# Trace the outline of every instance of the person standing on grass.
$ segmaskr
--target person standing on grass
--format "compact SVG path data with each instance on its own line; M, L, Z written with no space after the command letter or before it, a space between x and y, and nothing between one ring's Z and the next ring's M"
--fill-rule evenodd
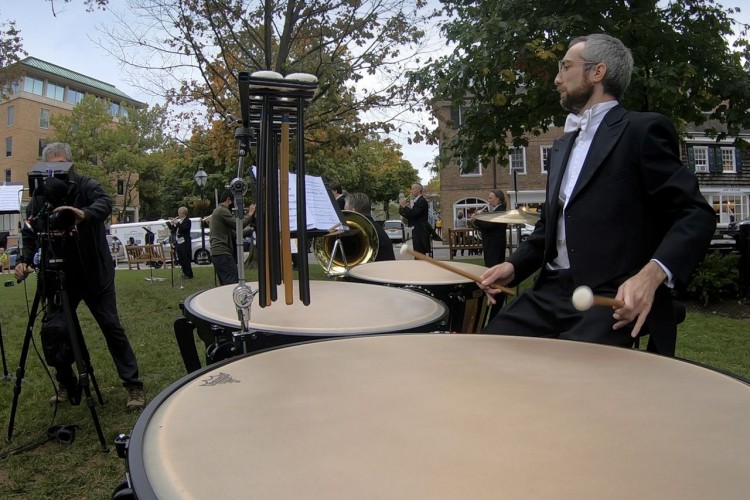
M43 187L36 190L27 207L27 221L31 229L22 231L23 251L14 270L17 279L24 280L38 267L34 260L37 249L37 235L48 228L50 216L46 208L52 206L52 214L57 214L60 219L68 217L74 227L69 240L64 246L62 255L71 310L74 314L81 301L85 303L101 329L119 376L128 393L126 407L132 411L145 407L144 383L139 379L139 369L135 355L118 315L115 286L115 273L107 240L105 222L112 210L112 201L99 182L91 178L78 175L71 166L67 174L53 176L46 179ZM53 405L70 399L64 382L75 379L71 364L60 364L57 368L58 392L48 401ZM44 162L72 162L72 153L69 145L62 143L51 143L44 148L42 156ZM48 301L48 313L52 304Z

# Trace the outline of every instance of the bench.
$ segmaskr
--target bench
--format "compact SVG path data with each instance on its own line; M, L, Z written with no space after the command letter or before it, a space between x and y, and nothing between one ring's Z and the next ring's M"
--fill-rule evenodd
M163 278L153 278L153 269L162 267L166 262L163 245L161 244L149 244L145 245L132 245L126 246L126 253L128 261L128 269L132 270L134 266L139 271L141 263L151 268L152 278L145 278L150 281L163 280Z
M476 254L480 254L482 250L481 234L479 230L472 228L466 228L454 229L448 228L448 240L450 260L453 260L456 255L457 251L461 251L463 256L463 251L469 251L469 255Z

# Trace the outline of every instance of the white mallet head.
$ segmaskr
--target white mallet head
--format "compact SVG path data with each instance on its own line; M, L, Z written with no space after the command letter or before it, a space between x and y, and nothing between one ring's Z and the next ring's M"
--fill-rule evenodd
M572 295L572 303L575 309L579 311L585 311L589 309L593 306L594 302L594 298L592 290L587 286L580 286L575 289Z
M408 252L408 245L405 243L401 245L400 250L400 254L405 256Z

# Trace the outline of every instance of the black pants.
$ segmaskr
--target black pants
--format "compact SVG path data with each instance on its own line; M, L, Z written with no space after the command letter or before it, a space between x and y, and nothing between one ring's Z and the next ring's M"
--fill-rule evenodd
M143 383L139 379L139 370L135 355L119 319L117 308L114 281L104 289L94 294L88 291L83 292L73 289L68 291L72 315L76 314L76 310L82 299L85 302L103 333L107 346L115 365L117 372L125 387L143 387ZM58 368L57 380L62 381L66 375L72 375L72 366ZM77 316L73 322L78 323Z
M189 241L182 244L177 245L177 256L182 269L182 274L187 278L193 278L193 274L191 262L192 258L191 252L191 245Z
M632 325L616 330L611 329L615 322L612 316L613 310L607 307L594 307L584 312L579 312L573 307L571 298L575 287L568 270L552 271L543 270L533 290L528 291L519 296L489 322L483 333L535 337L557 338L626 347L633 346L633 340L630 336ZM612 296L617 293L615 289L597 289L593 293Z

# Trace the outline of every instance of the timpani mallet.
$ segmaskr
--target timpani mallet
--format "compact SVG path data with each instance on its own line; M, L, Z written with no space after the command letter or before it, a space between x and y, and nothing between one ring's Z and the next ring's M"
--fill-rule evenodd
M619 308L625 306L624 301L618 299L602 296L594 295L591 289L587 286L578 286L572 294L572 303L575 309L582 312L587 310L594 306L604 306L608 307Z
M411 255L417 259L426 261L432 264L476 282L478 284L482 283L483 279L479 276L447 263L430 257L420 252L415 251L411 249L404 243L399 250L402 255ZM489 288L497 289L508 295L515 295L515 291L509 288L493 283Z

